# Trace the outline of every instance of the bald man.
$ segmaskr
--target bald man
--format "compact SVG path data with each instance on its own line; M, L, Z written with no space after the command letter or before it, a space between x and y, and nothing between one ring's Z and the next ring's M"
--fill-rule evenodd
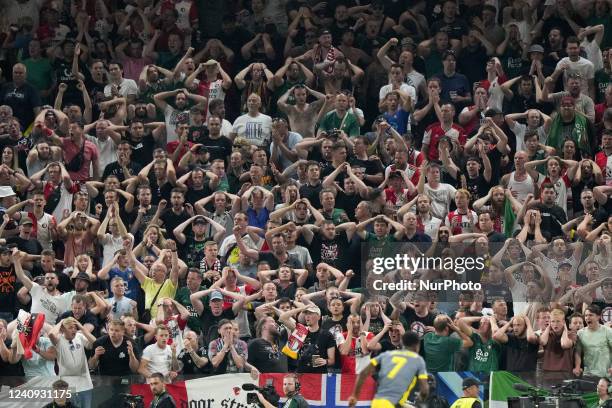
M27 70L24 64L18 63L13 66L12 73L12 77L13 81L5 84L0 90L0 105L9 105L13 110L13 114L19 121L22 130L26 129L33 121L36 114L40 112L41 101L39 91L27 82Z

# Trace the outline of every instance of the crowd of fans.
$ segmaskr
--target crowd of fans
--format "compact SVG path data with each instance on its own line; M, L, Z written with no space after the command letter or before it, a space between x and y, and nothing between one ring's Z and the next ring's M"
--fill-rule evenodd
M0 232L0 370L3 375L42 376L58 374L76 389L81 406L91 404L91 374L123 376L135 373L171 382L178 376L243 372L354 373L379 352L400 348L404 331L419 333L428 371L546 371L563 377L612 377L612 27L610 0L387 0L251 0L68 1L2 0L0 116ZM482 290L447 293L443 299L426 292L373 293L364 289L370 264L362 265L362 242L372 255L387 253L397 245L413 255L457 256L468 252L488 259L484 273L459 275L453 270L397 270L384 279L435 280L469 278L482 283ZM30 360L23 359L13 338L19 308L46 315L46 325Z

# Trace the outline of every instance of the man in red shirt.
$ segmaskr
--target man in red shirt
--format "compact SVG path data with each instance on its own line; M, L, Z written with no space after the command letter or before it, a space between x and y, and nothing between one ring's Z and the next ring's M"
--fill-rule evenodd
M374 336L374 334L366 330L368 328L363 326L359 315L355 314L351 314L347 321L347 331L343 332L344 343L338 345L341 357L342 374L356 374L360 365L358 359L364 360L364 368L369 362L369 356L372 351L378 351L382 348L378 342L371 351L367 345Z
M607 129L602 132L602 138L601 151L595 154L595 162L599 167L604 175L605 182L607 186L612 186L612 130Z
M466 138L464 128L452 122L455 114L455 109L452 103L446 103L441 106L441 122L434 123L427 128L424 134L422 151L428 159L428 161L439 160L438 144L439 140L445 136L449 137L453 143L462 146L466 143Z
M65 167L69 174L72 181L83 183L91 179L96 180L100 180L99 154L98 149L95 144L85 138L84 129L82 122L74 122L69 125L69 137L59 137L55 135L50 136L53 141L62 146ZM92 169L92 174L90 177L90 166Z

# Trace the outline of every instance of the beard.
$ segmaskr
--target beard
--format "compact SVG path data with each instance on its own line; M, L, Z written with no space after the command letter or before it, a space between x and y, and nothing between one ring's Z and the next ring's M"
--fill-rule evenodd
M274 342L280 338L280 333L278 329L279 328L274 327L269 329L268 332L270 336L273 341Z

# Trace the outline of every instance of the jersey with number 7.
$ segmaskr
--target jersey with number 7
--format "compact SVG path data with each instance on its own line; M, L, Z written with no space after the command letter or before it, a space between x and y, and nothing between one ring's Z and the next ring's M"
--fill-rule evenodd
M414 388L418 379L423 380L427 380L426 364L423 358L418 354L414 352L406 350L395 350L382 353L370 361L371 365L379 369L378 374L378 385L375 400L386 400L390 402L394 405L398 403L404 403Z

